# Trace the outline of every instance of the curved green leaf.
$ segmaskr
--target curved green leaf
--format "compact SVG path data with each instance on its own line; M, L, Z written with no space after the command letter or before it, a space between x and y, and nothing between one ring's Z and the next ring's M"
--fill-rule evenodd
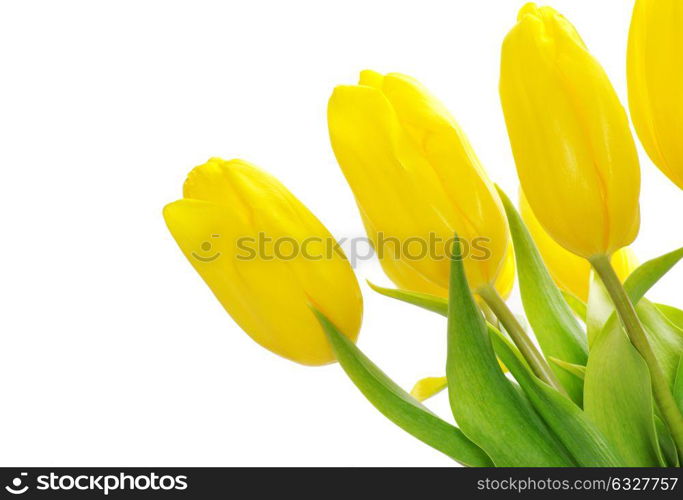
M658 443L654 419L653 398L649 370L644 360L631 343L617 318L613 315L603 329L592 342L584 382L584 410L589 417L616 447L625 462L624 466L635 467L661 466L665 465Z
M447 299L432 295L400 289L393 289L381 287L367 281L368 285L376 292L388 297L415 305L430 311L446 316L448 312L448 303Z
M497 466L525 467L544 466L571 466L575 464L559 441L550 432L531 406L515 389L500 369L489 338L485 321L475 302L469 289L460 255L460 244L456 237L454 257L451 263L451 277L449 295L447 376L450 403L455 418L463 432L486 452Z
M659 257L650 260L642 264L635 270L631 274L625 281L624 286L632 301L635 305L656 282L660 279L678 263L683 257L683 247Z
M498 189L506 212L514 245L521 296L527 318L537 338L543 354L547 357L551 356L574 364L585 365L587 360L588 348L586 336L574 313L551 277L532 238L515 208L502 190ZM581 404L583 390L581 382L558 367L552 367L555 374L574 401Z
M636 305L636 310L639 318L646 332L652 348L662 370L668 381L671 388L673 388L676 377L680 356L683 351L683 331L678 327L668 320L661 310L648 300L644 298Z
M457 461L468 466L487 467L492 465L490 458L457 428L439 418L409 395L389 378L360 351L357 346L341 333L337 329L322 313L313 309L326 334L338 361L351 380L377 409L389 419L415 437Z
M661 307L655 305L646 299L638 297L638 290L642 291L646 288L638 282L632 282L630 288L634 300L638 300L635 309L648 337L650 344L671 387L673 386L679 356L683 349L683 330L670 321L663 311ZM592 348L593 341L602 331L605 325L612 317L616 318L614 306L599 278L594 276L591 281L588 308L587 326L589 342Z
M563 290L561 292L565 300L572 310L576 316L585 322L586 320L587 309L587 305L580 299L571 293Z
M683 335L683 310L677 308L672 306L661 304L655 304L655 305L673 325L677 327L678 331Z
M582 365L578 365L570 363L551 357L550 356L549 361L550 361L574 376L578 378L583 381L585 379L585 375L586 367Z
M672 436L668 428L661 418L655 415L655 425L659 443L664 457L668 466L673 467L678 467L680 464L676 446Z
M683 354L679 361L676 378L674 386L674 397L680 410L683 411Z

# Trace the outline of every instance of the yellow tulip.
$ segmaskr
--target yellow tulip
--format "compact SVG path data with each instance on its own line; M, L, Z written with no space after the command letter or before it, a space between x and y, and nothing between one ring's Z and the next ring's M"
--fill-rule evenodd
M636 0L629 36L627 66L629 104L633 121L640 140L652 161L679 187L683 189L683 98L683 6L680 0Z
M522 192L520 192L520 213L538 249L549 272L559 288L574 295L585 303L588 298L591 269L590 262L566 250L548 235L537 219ZM611 259L612 264L620 279L624 281L639 264L631 248L625 247L614 253Z
M514 284L515 272L515 258L512 243L510 243L504 262L496 280L494 286L503 298L507 299L511 293Z
M602 67L591 55L573 26L552 8L528 4L520 10L517 24L506 37L502 49L500 92L505 118L518 173L525 195L544 229L563 247L575 254L586 258L611 254L635 240L639 227L639 211L640 173L637 153L626 114Z
M509 234L503 208L496 191L460 128L442 104L414 79L397 73L384 75L371 71L363 71L358 85L339 86L334 91L328 105L328 123L332 146L339 164L354 194L369 237L377 252L385 273L401 288L447 297L449 274L449 248L454 232L469 246L465 266L470 286L474 289L497 281L505 265L507 275L500 280L499 287L511 286L513 269L511 260L506 263L506 256L510 253ZM427 256L422 252L426 247L432 250Z
M334 356L323 331L309 306L314 306L331 320L346 336L355 341L360 328L362 313L362 299L357 281L348 261L344 256L327 250L333 237L318 219L290 192L276 179L241 159L226 161L215 158L192 170L185 181L182 199L164 207L164 217L170 231L184 254L237 324L262 346L286 358L307 365L320 365L334 361Z

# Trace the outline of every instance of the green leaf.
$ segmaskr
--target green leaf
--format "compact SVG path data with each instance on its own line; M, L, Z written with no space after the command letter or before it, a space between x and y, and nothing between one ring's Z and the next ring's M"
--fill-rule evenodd
M680 356L683 351L683 331L667 319L660 309L656 307L653 303L644 298L636 305L636 310L639 318L645 330L651 346L662 370L667 379L670 387L673 388L676 377Z
M640 298L635 307L636 312L645 330L653 351L671 387L673 386L679 356L683 349L683 330L670 321L660 307L656 306L645 298ZM592 346L594 338L602 331L608 320L616 316L614 306L599 278L593 276L590 287L587 324L589 342ZM642 290L644 289L636 282L637 289ZM638 298L635 294L633 298Z
M388 377L375 365L319 311L313 309L325 332L338 361L351 380L377 409L390 420L410 434L462 464L475 467L485 467L493 465L490 458L457 428L439 418L409 395Z
M450 405L456 420L463 432L486 452L498 467L570 466L575 464L559 441L550 432L528 402L502 373L493 350L484 319L469 289L461 259L460 242L456 239L454 246L455 254L451 264L451 277L449 295L447 376Z
M616 447L625 461L624 465L630 467L664 466L665 462L659 448L654 419L653 398L649 370L644 360L631 343L617 318L613 315L603 329L592 342L584 382L584 410L589 417Z
M673 467L678 467L680 464L676 446L672 436L666 424L655 414L655 424L659 443L664 457L668 466Z
M508 368L519 384L538 413L563 444L579 465L583 467L616 467L623 464L614 448L610 445L605 437L577 405L543 382L534 375L523 361L522 357L503 335L493 327L489 327L489 332L496 351L503 362Z
M670 270L683 258L683 247L676 250L646 262L641 265L635 270L631 274L625 281L624 286L632 302L635 304L645 295L650 288Z
M585 379L585 375L586 367L582 365L572 364L556 358L550 357L549 360L550 361L574 376L578 378L583 381Z
M381 287L367 281L368 285L376 292L388 297L415 305L430 311L446 316L448 311L448 302L446 299L436 296L422 293L399 289L392 289Z
M683 332L683 310L679 309L675 307L662 304L655 304L656 306L672 324L678 328L678 331Z
M586 365L588 349L586 336L574 313L551 277L532 238L515 208L502 190L498 189L506 212L514 245L521 296L527 318L535 334L544 355L579 365ZM583 391L581 381L555 366L553 370L563 386L574 401L581 405Z
M565 300L572 310L576 316L580 318L584 322L586 321L587 307L585 303L580 299L571 293L566 291L561 291L562 294Z
M679 361L677 372L676 380L675 381L673 394L676 401L678 407L683 413L683 354Z

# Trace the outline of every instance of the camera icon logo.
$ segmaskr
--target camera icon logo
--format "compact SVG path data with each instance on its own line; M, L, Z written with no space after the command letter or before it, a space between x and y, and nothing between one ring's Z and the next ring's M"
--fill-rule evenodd
M12 485L5 486L5 488L8 492L12 494L19 495L24 493L29 489L28 485L24 485L22 488L23 477L24 478L28 475L26 472L22 472L19 477L15 477L12 481Z

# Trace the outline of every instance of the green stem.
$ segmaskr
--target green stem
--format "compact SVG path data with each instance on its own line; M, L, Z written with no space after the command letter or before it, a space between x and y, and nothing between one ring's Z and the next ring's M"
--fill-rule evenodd
M476 291L499 320L512 340L526 360L534 374L539 378L565 395L566 392L559 382L554 373L536 347L527 335L524 329L498 292L492 285L485 285Z
M612 266L609 257L600 255L589 259L593 267L601 279L613 302L618 314L631 342L644 359L648 367L652 383L654 398L677 446L679 456L683 461L683 416L678 408L665 376L648 340L647 335L623 286Z

